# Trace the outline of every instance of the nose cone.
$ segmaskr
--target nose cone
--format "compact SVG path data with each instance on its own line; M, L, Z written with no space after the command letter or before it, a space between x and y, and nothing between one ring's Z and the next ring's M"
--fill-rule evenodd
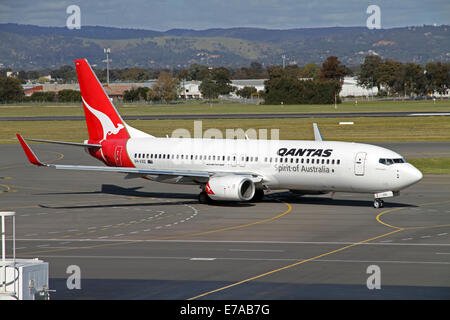
M413 165L409 164L405 168L405 169L403 173L405 183L405 187L408 186L412 185L418 182L423 178L423 174L416 168Z

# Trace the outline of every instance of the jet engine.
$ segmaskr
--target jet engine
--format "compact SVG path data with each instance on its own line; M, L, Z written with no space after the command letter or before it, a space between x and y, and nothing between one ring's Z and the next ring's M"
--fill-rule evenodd
M255 193L255 184L250 178L237 175L232 175L228 176L224 176L214 177L210 178L205 188L205 192L207 193L208 197L214 200L227 201L247 201L251 200Z

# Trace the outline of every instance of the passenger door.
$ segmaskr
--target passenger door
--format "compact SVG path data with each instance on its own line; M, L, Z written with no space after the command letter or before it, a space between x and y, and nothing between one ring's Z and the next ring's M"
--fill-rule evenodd
M366 153L364 152L360 152L356 154L355 158L354 171L355 175L359 176L363 176L365 173L365 167Z

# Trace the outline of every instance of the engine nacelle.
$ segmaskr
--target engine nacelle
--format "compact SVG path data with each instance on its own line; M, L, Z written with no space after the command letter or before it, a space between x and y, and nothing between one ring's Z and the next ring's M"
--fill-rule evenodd
M209 197L214 200L229 201L247 201L251 200L255 193L255 185L252 180L247 177L244 177L236 175L230 175L228 176L212 177L208 182L205 189L206 192Z

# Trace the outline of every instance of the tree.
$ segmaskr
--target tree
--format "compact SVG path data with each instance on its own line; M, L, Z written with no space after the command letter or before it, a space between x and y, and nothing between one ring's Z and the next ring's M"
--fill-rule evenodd
M219 95L216 84L212 79L208 78L203 80L199 87L199 89L203 96L204 97L207 99L217 99Z
M24 94L21 82L19 79L14 78L0 77L0 101L3 102L15 102L22 101Z
M265 83L265 91L263 95L265 104L330 104L334 103L335 93L339 92L341 85L339 81L319 80L300 80L297 76L292 74L292 70L289 70L278 67L271 68L268 68L269 78ZM339 97L337 102L340 103Z
M301 69L300 73L300 77L302 78L306 78L315 79L319 78L320 74L320 68L317 64L313 63L308 63Z
M223 67L219 67L221 68L217 68L213 69L212 73L213 79L215 82L218 94L220 95L224 95L229 94L232 90L233 92L233 88L231 85L231 72L227 69Z
M61 66L59 69L51 71L50 74L52 78L57 80L61 80L64 82L69 82L74 81L76 80L76 76L75 71L73 67L68 65L64 65L66 66Z
M388 95L392 95L396 93L400 93L404 91L404 86L402 74L403 72L403 66L400 62L390 59L386 59L385 61L378 65L377 70L376 68L377 85L379 88L382 84L386 88Z
M342 83L343 79L346 74L346 67L340 64L341 63L336 56L329 56L326 61L322 64L322 67L320 73L319 79L324 80L336 81Z
M42 102L54 102L56 99L56 93L54 92L45 92L39 91L33 93L30 98L31 101Z
M129 102L148 100L148 91L151 90L147 87L140 87L136 88L132 88L124 92L124 98L123 96L124 101L131 101Z
M426 82L426 78L424 72L425 70L423 66L413 63L407 63L403 68L403 82L404 86L405 94L410 95L413 93L418 95L427 93Z
M149 79L149 74L147 70L140 68L132 68L128 69L125 69L120 76L121 80L126 81L132 81L141 82L145 81Z
M176 100L178 96L177 87L179 80L173 77L171 73L166 72L162 72L158 78L156 83L152 87L152 98L159 97L162 101L166 102L172 100Z
M380 89L378 81L378 77L377 70L378 66L382 63L381 57L373 55L374 56L366 56L362 65L358 79L358 84L366 88L371 88L376 85L378 86L378 89Z
M252 94L256 94L257 93L257 89L255 87L251 86L244 86L243 88L236 91L236 94L244 98L251 98Z
M186 69L180 72L179 77L179 79L183 79L188 81L197 80L201 81L206 78L211 76L208 67L203 65L197 64L191 64L189 68L190 69Z
M82 101L80 92L76 90L66 89L62 89L64 90L59 91L57 97L58 95L58 101L65 102L80 102Z
M431 62L426 64L425 68L426 72L426 79L428 91L432 93L437 92L441 94L446 94L449 89L450 85L450 68L449 64L445 64L440 62Z

